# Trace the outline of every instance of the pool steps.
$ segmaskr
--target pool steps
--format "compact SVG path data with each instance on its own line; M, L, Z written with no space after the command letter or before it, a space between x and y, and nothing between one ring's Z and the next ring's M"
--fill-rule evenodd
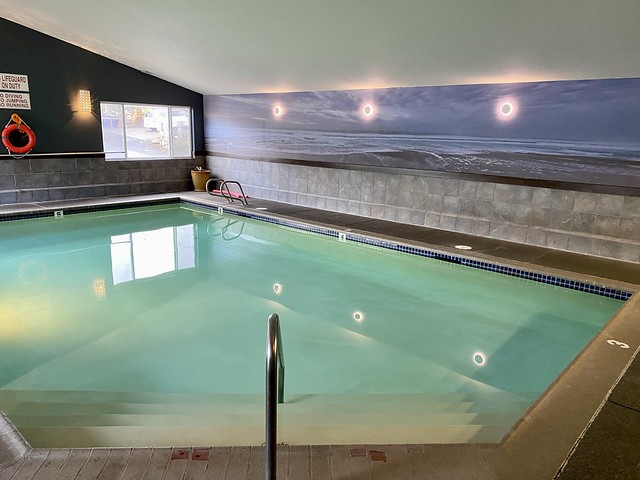
M0 390L0 406L32 445L40 447L58 446L75 447L97 446L238 445L261 445L264 441L264 395L199 394L190 399L180 394L147 393L143 394L100 392L17 391ZM487 443L499 441L530 405L534 395L498 392L487 395L460 394L358 395L290 395L279 409L279 441L291 444L308 444L311 437L316 444L403 443Z

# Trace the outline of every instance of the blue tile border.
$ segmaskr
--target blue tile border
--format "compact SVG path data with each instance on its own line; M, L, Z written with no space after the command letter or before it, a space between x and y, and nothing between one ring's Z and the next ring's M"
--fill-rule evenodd
M435 259L464 266L493 272L543 283L562 287L626 301L631 297L632 292L595 285L546 274L538 273L516 268L468 258L461 256L433 251L422 247L416 247L359 235L347 233L345 239L361 243L376 246L414 255Z
M223 207L224 212L269 223L338 238L342 232L345 236L345 240L397 251L409 254L457 264L464 266L529 280L625 301L631 297L633 292L596 285L546 274L538 273L516 268L468 258L462 256L434 251L426 248L401 244L395 242L329 228L310 225L293 221L275 218L227 207ZM218 206L211 206L182 199L183 203L216 210Z
M7 214L0 214L0 222L29 219L53 217L55 211L61 211L66 215L86 213L130 208L162 205L169 204L181 204L180 198L176 197L172 198L140 201L135 201L98 205L93 205L69 207L54 207L28 212L23 212Z

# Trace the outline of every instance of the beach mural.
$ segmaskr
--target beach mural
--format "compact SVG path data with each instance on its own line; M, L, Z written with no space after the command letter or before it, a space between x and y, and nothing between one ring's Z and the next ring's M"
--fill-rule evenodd
M628 187L640 187L640 78L473 85L387 88L383 89L205 96L206 149L210 154L241 158L264 159L287 159L355 165L468 173Z

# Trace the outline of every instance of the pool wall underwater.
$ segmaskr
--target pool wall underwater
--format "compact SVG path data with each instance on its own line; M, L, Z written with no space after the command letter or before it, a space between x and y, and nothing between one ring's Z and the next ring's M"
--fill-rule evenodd
M632 292L628 290L613 288L602 285L560 277L486 261L440 251L372 237L358 233L315 225L311 225L235 208L228 208L224 206L223 212L277 224L286 227L320 234L341 240L361 243L413 255L432 258L446 262L531 280L538 282L591 293L620 300L628 300L631 296ZM64 215L114 209L114 205L64 209ZM11 220L49 216L53 215L53 211L6 216L1 220ZM221 432L222 444L243 444L241 438L234 437L230 430L225 430ZM219 212L219 206L206 206L201 203L183 200L183 204L198 207L207 207ZM128 208L132 206L143 206L139 203L121 203L115 208ZM335 443L331 437L320 437L318 443ZM397 442L411 443L420 440L416 437L411 437ZM176 203L176 200L170 199L159 203ZM158 205L158 202L147 202L151 205ZM61 397L57 401L63 402L65 398ZM53 427L50 434L55 435ZM374 439L376 432L371 432Z

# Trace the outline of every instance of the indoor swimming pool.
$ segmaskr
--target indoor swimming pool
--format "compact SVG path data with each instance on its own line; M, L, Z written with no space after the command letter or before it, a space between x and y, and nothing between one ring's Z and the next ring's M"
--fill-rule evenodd
M264 440L265 337L267 316L275 311L280 317L287 368L284 404L280 406L280 441L287 443L497 443L623 304L623 300L425 257L364 242L225 213L195 205L176 203L0 222L0 407L34 446L235 445L260 445Z

